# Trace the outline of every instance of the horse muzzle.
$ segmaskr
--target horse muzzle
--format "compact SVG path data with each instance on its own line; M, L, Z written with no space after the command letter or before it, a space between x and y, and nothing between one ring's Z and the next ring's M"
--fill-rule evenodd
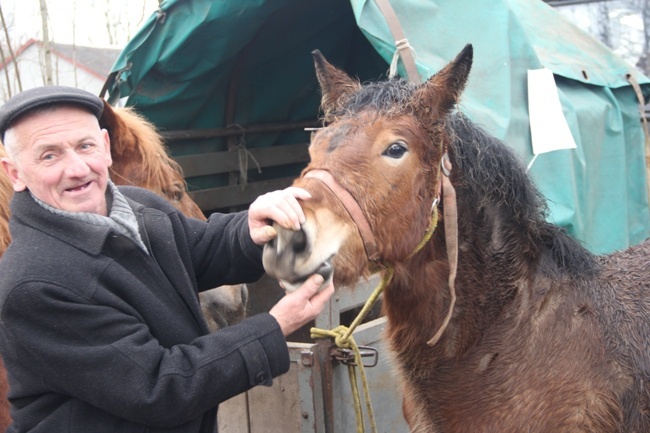
M312 274L320 274L324 279L326 284L333 279L334 270L332 262L335 252L327 253L325 249L314 249L313 235L306 224L298 231L288 230L274 223L277 236L265 245L263 251L263 263L266 273L273 278L278 279L286 291L293 291L300 287Z

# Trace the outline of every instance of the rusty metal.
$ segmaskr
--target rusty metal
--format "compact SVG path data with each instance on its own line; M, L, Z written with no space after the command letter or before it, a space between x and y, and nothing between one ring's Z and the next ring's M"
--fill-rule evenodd
M304 351L300 353L301 364L304 366L313 366L314 364L314 356L313 352L309 351Z
M356 366L355 355L353 350L340 348L336 347L332 347L331 352L331 357L342 364ZM370 363L363 363L363 366L368 368L375 367L378 363L379 357L378 350L373 347L367 346L358 346L361 358L371 358Z

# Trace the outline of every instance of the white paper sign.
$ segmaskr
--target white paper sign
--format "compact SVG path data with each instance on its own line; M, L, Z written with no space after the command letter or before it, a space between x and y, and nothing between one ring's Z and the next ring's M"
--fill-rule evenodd
M532 140L532 150L535 155L561 149L571 149L577 147L563 112L553 74L551 70L545 68L536 70L528 70L528 86L529 116Z

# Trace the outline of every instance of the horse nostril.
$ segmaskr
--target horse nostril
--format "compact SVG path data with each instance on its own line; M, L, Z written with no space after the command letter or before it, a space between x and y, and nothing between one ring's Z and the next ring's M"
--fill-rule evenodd
M300 253L305 251L307 246L307 236L303 229L292 233L291 241L292 249L294 253Z

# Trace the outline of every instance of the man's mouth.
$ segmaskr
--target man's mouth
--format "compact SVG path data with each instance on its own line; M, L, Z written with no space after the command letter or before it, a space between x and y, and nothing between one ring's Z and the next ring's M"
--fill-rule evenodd
M77 192L81 191L85 189L89 186L91 182L87 182L83 184L78 186L66 189L66 191L71 192Z

